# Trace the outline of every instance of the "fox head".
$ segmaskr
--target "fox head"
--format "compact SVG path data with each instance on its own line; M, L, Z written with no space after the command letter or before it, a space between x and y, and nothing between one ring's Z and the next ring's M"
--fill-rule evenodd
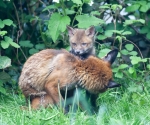
M84 88L90 92L94 94L100 93L105 91L109 88L119 87L121 85L116 83L113 80L113 75L111 67L111 65L115 60L117 56L118 52L118 50L116 49L111 51L102 59L98 59L97 57L91 56L82 62L84 62L85 63L81 63L80 62L78 66L79 68L78 72L80 72L80 76L78 76L81 80L80 79L79 85Z
M85 30L83 29L74 29L71 27L67 26L69 38L71 48L71 52L75 55L80 56L87 54L89 54L90 55L95 53L95 50L93 44L94 44L94 40L95 30L94 26L92 26L89 28Z
M115 49L111 51L101 60L103 60L108 63L109 66L110 64L110 67L115 60L117 56L118 52L118 51L119 50ZM111 88L118 87L121 85L114 82L115 81L110 80L108 83L107 88Z

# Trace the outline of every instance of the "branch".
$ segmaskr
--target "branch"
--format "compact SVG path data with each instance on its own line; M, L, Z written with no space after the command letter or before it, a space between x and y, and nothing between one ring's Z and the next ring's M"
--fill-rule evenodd
M150 40L145 37L145 35L141 34L133 25L129 25L136 33L141 35L143 38L149 42L150 42ZM117 0L117 1L120 5L123 5L121 6L125 8L129 6L123 2L125 1ZM127 19L125 17L119 14L118 13L118 17L119 17L123 20L125 21ZM133 13L128 13L128 15L132 14Z
M39 2L45 5L46 6L47 6L43 1L39 0ZM52 13L48 10L47 10L49 14L50 16L51 14Z
M18 45L18 41L19 37L23 34L23 32L19 18L17 10L15 4L13 2L14 10L15 8L15 12L17 19L17 20L19 27L19 31L17 32L17 36L16 41ZM22 49L21 50L21 46L20 49L26 60L27 58L24 53ZM17 59L19 63L20 64L22 63L19 61L18 54L18 47L17 50Z

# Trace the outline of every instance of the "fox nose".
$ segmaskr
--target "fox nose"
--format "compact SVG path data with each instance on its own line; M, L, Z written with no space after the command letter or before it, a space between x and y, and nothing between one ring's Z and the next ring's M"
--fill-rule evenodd
M120 87L121 85L122 84L118 84L113 81L109 81L107 88L108 87L109 88Z
M80 51L76 51L76 54L80 54Z

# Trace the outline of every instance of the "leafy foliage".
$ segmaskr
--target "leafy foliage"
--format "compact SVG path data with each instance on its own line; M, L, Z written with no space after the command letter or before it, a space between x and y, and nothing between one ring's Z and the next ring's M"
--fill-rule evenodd
M49 0L27 0L17 1L13 0L9 1L5 0L6 1L0 1L1 12L0 17L0 93L8 96L12 89L16 95L19 93L17 84L21 69L23 64L29 56L45 48L64 48L68 50L69 46L68 37L66 30L66 25L69 25L75 28L87 28L92 25L95 26L96 31L95 44L98 57L104 57L111 49L116 48L119 50L118 58L113 67L113 72L116 80L121 83L125 90L117 90L122 92L128 92L123 95L118 96L118 92L113 93L113 100L116 96L121 100L128 99L141 106L148 101L144 97L145 92L146 94L150 91L149 86L150 76L149 78L150 70L150 22L149 24L150 17L149 13L150 9L150 1L146 1L140 0L136 1L132 0L117 1L109 0L105 1L99 0L93 0L93 4L89 5L91 1L89 0L72 0L68 1L60 0L57 3ZM104 123L119 124L123 124L124 120L113 117L104 121ZM125 105L121 110L123 111L128 108ZM130 118L130 114L128 117L125 113L126 119ZM134 124L142 123L138 120ZM129 82L134 81L129 86ZM112 94L107 94L105 98ZM131 94L131 98L127 96ZM138 94L143 92L144 94Z
M69 25L70 23L70 18L67 16L63 16L57 13L53 13L51 16L48 26L49 30L50 30L50 34L54 42L56 41L60 33L65 31L66 27L66 25Z
M79 22L78 25L79 28L87 28L93 25L95 26L101 24L105 23L104 22L104 21L100 19L95 17L96 16L82 15L78 15L77 17L76 15L76 20Z

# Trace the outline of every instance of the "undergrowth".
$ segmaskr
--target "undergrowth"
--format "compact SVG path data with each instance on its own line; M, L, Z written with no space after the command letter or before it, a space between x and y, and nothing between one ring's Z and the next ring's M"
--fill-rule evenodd
M24 97L13 94L8 98L1 96L0 107L0 124L3 125L149 125L150 123L150 101L149 99L150 97L148 84L144 83L143 89L138 89L140 85L135 85L137 84L133 82L135 81L128 80L124 80L120 81L119 82L123 85L119 88L115 89L111 89L99 95L97 102L99 106L99 110L97 114L91 115L87 115L86 112L78 111L74 113L69 112L68 114L64 114L60 109L55 107L46 109L42 108L38 110L32 110L28 104L27 109L23 109L22 107L26 105L26 103ZM133 90L133 86L135 86L134 88Z

